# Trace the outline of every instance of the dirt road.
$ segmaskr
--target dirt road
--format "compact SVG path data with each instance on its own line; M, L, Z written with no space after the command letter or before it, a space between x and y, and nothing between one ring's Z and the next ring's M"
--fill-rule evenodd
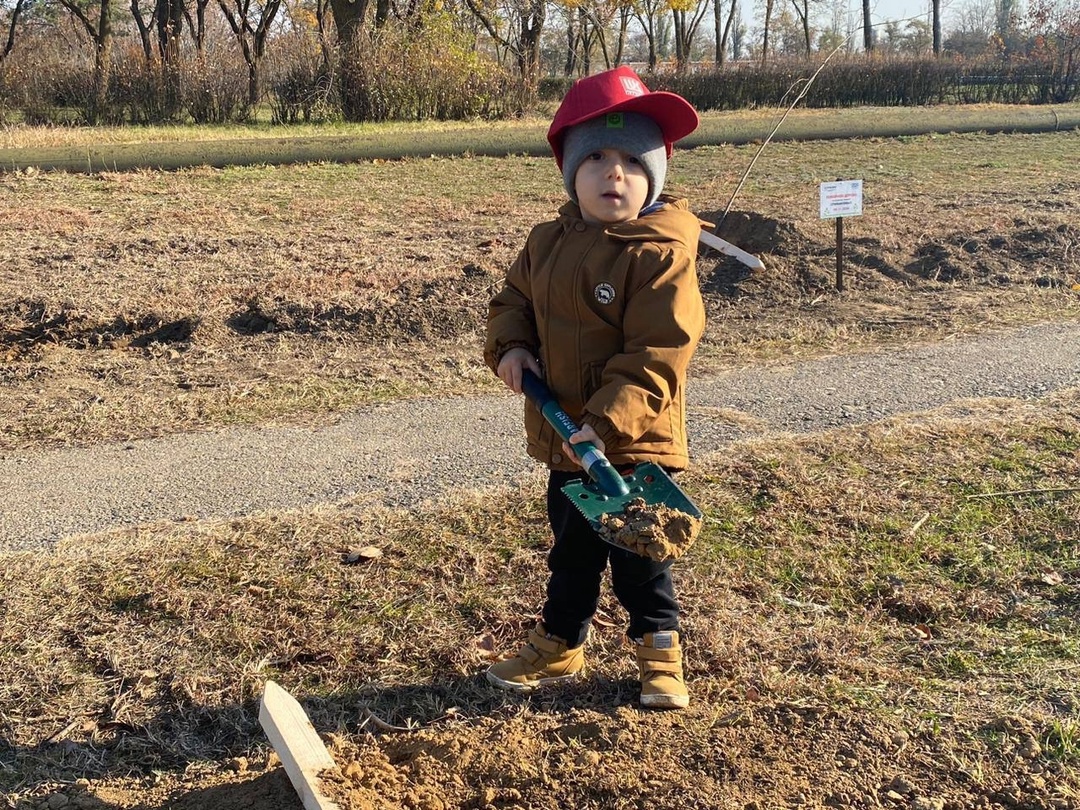
M11 551L49 550L59 538L170 519L224 517L355 499L403 505L437 497L451 486L478 487L504 484L536 471L522 449L519 401L512 396L400 401L366 408L323 428L285 427L238 428L106 446L25 453L0 457L0 549ZM700 457L719 450L732 441L766 433L814 431L928 409L975 397L1035 398L1057 389L1080 385L1080 322L1071 321L965 337L901 350L826 358L796 365L745 369L692 380L690 393L692 453Z

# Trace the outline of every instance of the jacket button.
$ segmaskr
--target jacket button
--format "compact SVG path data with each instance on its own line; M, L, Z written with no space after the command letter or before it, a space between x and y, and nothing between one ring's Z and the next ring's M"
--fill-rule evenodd
M579 232L582 232L586 230L586 226L584 223L580 222L575 225L575 229Z
M552 461L557 464L562 462L563 458L561 453L554 453L552 456Z

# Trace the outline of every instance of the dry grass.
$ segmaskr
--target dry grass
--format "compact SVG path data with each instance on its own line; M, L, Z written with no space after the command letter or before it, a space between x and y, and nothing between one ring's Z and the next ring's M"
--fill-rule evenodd
M324 419L372 400L426 393L479 391L495 384L478 360L486 301L533 223L550 216L564 196L550 158L410 159L392 162L74 175L0 176L0 252L6 257L0 283L0 450L111 440L280 419ZM698 360L698 370L849 350L1080 313L1080 251L1072 213L1080 203L1080 178L1070 156L1080 147L1080 134L1066 132L1035 136L960 136L772 145L746 186L725 229L731 239L763 255L769 269L752 277L738 264L709 255L699 263L711 324ZM728 146L680 151L669 175L669 189L689 196L700 215L716 219L754 150ZM848 292L832 291L834 252L832 226L817 219L817 182L857 174L866 182L865 215L847 224Z
M903 729L929 778L948 784L956 762L935 762L930 750L949 750L985 772L969 798L1018 778L1008 746L1028 737L1039 741L1043 800L1080 796L1076 672L1080 651L1080 561L1074 536L1080 517L1080 390L1039 402L993 401L821 435L750 441L700 463L683 481L708 518L702 538L678 568L696 707L678 723L677 750L708 750L710 735L765 725L788 765L802 760L791 718L825 721L835 744L857 746L859 734L886 735ZM160 525L66 541L54 556L9 555L0 574L0 697L6 751L0 747L0 782L15 800L76 776L113 778L133 772L182 771L188 763L260 755L254 704L267 677L302 695L317 725L363 745L406 746L406 740L364 743L362 707L392 725L432 727L466 745L520 714L536 729L548 727L551 712L588 712L629 703L633 693L620 609L605 595L590 646L590 675L582 685L525 703L493 693L477 675L494 652L512 648L535 617L543 595L547 533L539 474L515 491L471 492L413 513L342 508L259 515L231 521ZM371 544L384 556L344 565L342 551ZM877 779L892 766L888 757L866 772ZM705 774L680 759L692 783ZM665 742L649 756L669 756ZM472 785L482 772L459 774ZM627 718L611 716L616 731Z

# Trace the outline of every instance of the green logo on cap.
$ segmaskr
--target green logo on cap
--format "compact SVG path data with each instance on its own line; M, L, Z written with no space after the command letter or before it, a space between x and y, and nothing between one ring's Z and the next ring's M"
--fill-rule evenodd
M609 113L606 118L606 124L607 128L615 128L619 129L623 128L624 121L622 113Z

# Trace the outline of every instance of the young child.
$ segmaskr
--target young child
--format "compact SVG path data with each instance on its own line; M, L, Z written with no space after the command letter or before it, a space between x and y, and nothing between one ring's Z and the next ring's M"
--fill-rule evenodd
M582 427L569 442L593 441L621 471L648 460L675 471L688 464L684 391L687 366L704 329L704 311L694 265L700 224L685 201L661 194L673 143L696 129L699 117L691 105L677 94L649 91L631 69L622 67L576 81L560 105L547 136L570 198L553 221L536 226L490 304L484 360L509 388L520 394L524 368L544 379L564 410ZM546 506L555 541L548 558L550 575L541 619L518 654L492 665L486 675L496 687L523 691L576 676L583 667L583 644L599 599L602 574L610 563L613 591L629 615L628 636L637 644L642 706L668 709L688 706L679 639L679 613L669 563L661 564L604 543L560 489L584 474L572 450L547 423L537 408L526 404L527 452L550 468Z

